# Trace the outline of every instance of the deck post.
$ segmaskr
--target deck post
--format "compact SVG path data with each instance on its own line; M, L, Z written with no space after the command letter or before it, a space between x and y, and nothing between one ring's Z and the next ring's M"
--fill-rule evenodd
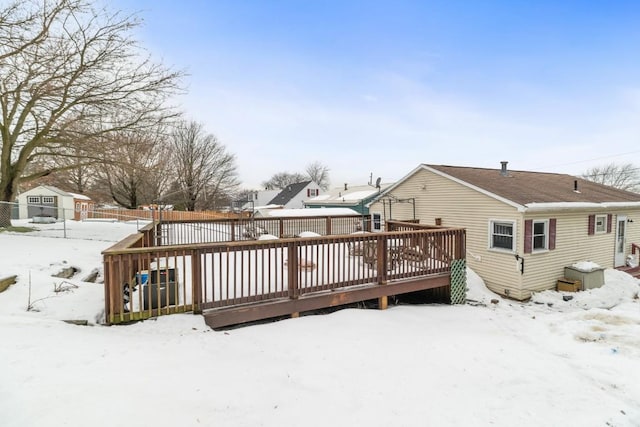
M332 218L328 216L326 219L325 234L327 235L331 235L332 233L331 234L332 225L331 227L332 222Z
M191 250L191 268L192 290L192 294L193 302L192 300L193 312L195 314L202 314L202 307L203 303L202 299L201 271L201 258L200 254L198 250Z
M288 243L288 257L287 262L288 272L288 295L290 299L297 299L299 295L298 288L298 258L297 254L298 250L298 245L294 242Z
M378 284L382 286L387 285L387 238L382 237L377 240L377 264ZM378 298L378 303L379 309L383 310L387 309L388 303L388 297L387 295Z

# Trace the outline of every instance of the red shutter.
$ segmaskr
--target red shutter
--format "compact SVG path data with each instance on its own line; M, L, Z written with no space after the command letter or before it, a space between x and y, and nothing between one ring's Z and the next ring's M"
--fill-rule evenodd
M532 220L525 220L524 233L524 253L531 253L532 251Z
M612 214L608 214L607 217L607 233L611 233L612 229Z
M307 190L307 197L310 197L310 191L312 190L308 189Z
M549 221L549 241L548 246L549 246L548 250L553 250L555 249L556 241L556 219L552 217Z
M595 215L589 215L588 220L588 235L594 235L595 233Z

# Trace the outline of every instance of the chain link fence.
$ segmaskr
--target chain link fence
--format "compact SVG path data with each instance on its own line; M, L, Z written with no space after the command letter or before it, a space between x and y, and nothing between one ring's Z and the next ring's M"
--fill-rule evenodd
M31 231L37 231L39 236L82 239L104 239L104 233L99 233L100 223L112 223L119 222L118 227L129 229L134 233L149 223L148 219L122 213L119 218L93 218L85 211L80 211L75 208L43 204L8 202L0 201L0 215L10 215L12 227L5 231L14 232L24 232L26 236Z

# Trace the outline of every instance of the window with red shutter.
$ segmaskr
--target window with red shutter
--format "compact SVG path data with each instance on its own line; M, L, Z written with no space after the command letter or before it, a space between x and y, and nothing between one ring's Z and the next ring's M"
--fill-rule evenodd
M525 220L524 231L524 253L531 253L532 251L532 235L533 221L531 220Z
M589 215L588 220L588 235L594 235L595 233L595 215Z
M549 221L549 250L554 250L556 246L556 222L557 222L555 218L551 218Z
M612 231L612 214L608 214L607 217L607 233L611 233Z

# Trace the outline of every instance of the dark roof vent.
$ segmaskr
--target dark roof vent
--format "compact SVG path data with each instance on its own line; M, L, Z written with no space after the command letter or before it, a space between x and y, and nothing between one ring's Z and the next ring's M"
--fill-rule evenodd
M580 193L578 186L578 180L574 180L574 187L573 191L577 193Z
M508 176L508 172L507 167L508 161L501 161L501 170L500 174L503 176Z

